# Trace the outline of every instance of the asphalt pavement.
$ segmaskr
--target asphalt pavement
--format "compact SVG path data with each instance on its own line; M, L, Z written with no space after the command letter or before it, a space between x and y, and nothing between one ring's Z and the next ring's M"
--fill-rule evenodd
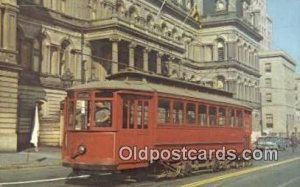
M36 152L34 148L27 149L23 151L14 153L0 153L0 170L8 169L21 168L45 167L50 166L60 166L61 164L61 149L58 147L42 147Z
M37 186L52 187L60 186L64 187L75 186L94 186L107 187L111 186L126 187L148 187L180 186L185 187L190 186L225 187L236 187L240 186L245 187L251 186L258 187L295 187L300 187L300 151L294 153L290 150L279 153L279 161L255 161L253 167L242 169L232 169L216 173L206 172L193 175L188 177L169 180L161 180L157 181L149 178L133 178L126 175L111 175L107 174L99 176L80 175L80 176L73 174L71 169L60 166L55 164L35 167L33 164L28 164L29 167L0 169L0 186L18 186L33 187ZM42 162L54 163L54 161L60 161L60 156L59 149L50 149L48 148L37 153L31 152L32 156L29 160L29 163L44 163ZM15 157L22 158L20 163L24 163L24 153ZM0 158L5 158L1 153ZM1 159L1 163L5 161ZM40 158L40 162L36 160ZM13 160L12 156L10 159Z

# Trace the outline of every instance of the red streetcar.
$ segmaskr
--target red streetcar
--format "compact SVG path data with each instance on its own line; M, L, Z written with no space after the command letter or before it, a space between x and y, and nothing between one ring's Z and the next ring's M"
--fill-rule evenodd
M214 89L184 81L171 79L155 75L133 72L124 72L112 76L109 81L100 81L74 87L68 90L68 95L65 102L65 120L64 137L62 153L63 164L79 171L97 172L106 171L120 171L141 168L157 167L165 176L176 176L203 169L216 169L248 164L244 160L240 161L226 159L222 161L212 158L205 160L167 160L157 159L154 163L149 159L129 158L130 150L121 149L125 146L138 149L157 150L172 150L185 148L189 150L214 150L223 148L236 150L236 154L240 155L244 149L250 148L251 126L251 109L232 98L232 93ZM122 157L120 155L120 150L124 150ZM130 159L124 161L123 156Z

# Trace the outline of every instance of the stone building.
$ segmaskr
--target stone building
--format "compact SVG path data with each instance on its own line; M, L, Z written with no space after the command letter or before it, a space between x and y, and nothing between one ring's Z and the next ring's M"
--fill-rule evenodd
M259 65L258 54L260 50L260 42L263 38L256 26L257 24L250 16L252 12L252 1L226 0L210 1L212 0L201 0L201 10L199 11L201 15L201 28L198 36L193 43L199 47L200 55L199 63L196 64L194 69L197 69L198 74L197 78L206 85L227 90L234 93L236 98L253 107L253 132L261 132L260 121L260 108L259 85Z
M98 80L103 80L106 76L128 68L160 74L165 76L178 75L183 59L189 62L195 61L186 56L190 43L197 34L200 25L197 20L197 13L194 8L193 1L173 2L166 3L160 11L163 1L152 0L142 1L120 0L57 0L47 1L37 0L15 1L1 0L1 20L6 24L1 24L3 32L1 46L1 75L6 78L1 80L1 123L0 127L2 135L1 139L0 150L9 150L14 151L28 145L32 126L33 113L36 103L40 103L40 117L41 121L40 144L58 145L60 136L61 112L61 102L65 96L65 83L64 78L68 76L72 77L73 85ZM9 92L3 88L9 85Z
M264 52L260 54L260 68L262 77L261 78L262 109L263 121L263 128L265 133L272 135L284 137L288 136L295 130L296 114L295 108L295 104L298 99L296 93L298 88L295 79L296 78L295 73L296 65L295 61L288 56L285 52L277 50L272 51Z
M295 123L294 130L297 134L299 139L300 139L300 90L299 92L300 88L300 75L296 75L296 86L297 84L296 91L296 102L295 106L296 110L295 115Z
M103 80L107 76L129 68L198 83L233 92L236 98L243 101L256 109L254 113L254 130L258 131L259 111L259 95L258 91L259 77L258 62L259 42L263 39L248 16L252 1L226 0L215 1L205 0L93 0L0 0L1 21L0 72L0 129L1 137L0 150L9 150L13 151L28 146L32 124L34 105L39 104L41 125L40 144L59 145L62 120L61 112L62 102L65 96L65 88L71 84L82 84L92 81Z

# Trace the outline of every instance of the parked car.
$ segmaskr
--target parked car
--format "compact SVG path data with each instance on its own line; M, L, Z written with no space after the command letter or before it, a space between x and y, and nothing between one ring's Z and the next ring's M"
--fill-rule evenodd
M283 138L277 138L277 141L276 142L278 145L279 150L286 150L288 148L288 144L289 144L287 140Z
M257 143L256 148L262 150L285 150L286 148L286 143L282 138L274 137L260 137L257 139Z

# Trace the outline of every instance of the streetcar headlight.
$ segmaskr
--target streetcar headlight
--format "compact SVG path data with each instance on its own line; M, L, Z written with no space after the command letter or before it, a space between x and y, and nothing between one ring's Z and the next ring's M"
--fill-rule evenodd
M78 148L78 153L82 155L86 152L86 147L84 145L80 145Z

